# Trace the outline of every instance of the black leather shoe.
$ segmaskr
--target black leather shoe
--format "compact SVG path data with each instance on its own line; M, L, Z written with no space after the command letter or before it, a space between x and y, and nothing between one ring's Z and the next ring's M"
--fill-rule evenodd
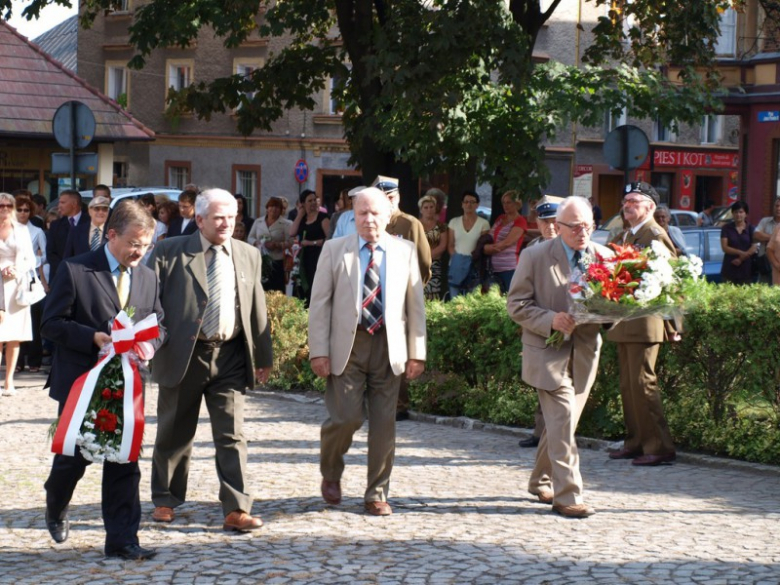
M523 448L535 448L538 446L540 439L532 435L530 438L519 440L519 446Z
M142 548L139 544L130 544L120 548L110 551L107 550L105 554L107 558L121 558L127 560L143 560L153 558L157 553L155 550Z
M45 520L47 528L53 540L57 543L62 543L66 541L69 535L69 520L67 515L67 511L64 513L62 519L56 519L50 514L47 508L45 515Z

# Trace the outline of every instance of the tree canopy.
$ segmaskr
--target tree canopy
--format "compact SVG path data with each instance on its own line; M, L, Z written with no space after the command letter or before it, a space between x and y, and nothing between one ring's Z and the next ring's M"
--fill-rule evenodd
M266 130L290 108L312 109L328 78L337 79L336 97L344 104L343 125L353 159L367 181L379 174L397 174L409 186L413 177L447 170L467 187L478 179L533 194L548 180L543 144L572 121L588 126L601 124L605 113L628 107L634 116L693 123L706 111L718 108L714 48L719 32L719 13L733 3L727 0L688 0L684 2L660 2L656 0L585 0L604 9L593 30L582 32L592 39L580 64L534 63L533 52L540 30L565 0L548 1L544 10L537 0L152 0L136 7L129 40L137 52L129 66L142 69L148 56L159 47L186 46L200 34L213 34L231 48L252 37L284 37L290 40L247 78L238 75L200 81L173 95L172 108L190 111L207 120L213 113L237 110L237 126L243 134ZM115 5L115 0L81 0L81 24L88 27L97 15ZM31 0L24 13L34 18L46 3L69 4L68 0ZM681 69L680 79L669 81L664 68L670 64ZM0 0L0 10L10 10L10 0Z

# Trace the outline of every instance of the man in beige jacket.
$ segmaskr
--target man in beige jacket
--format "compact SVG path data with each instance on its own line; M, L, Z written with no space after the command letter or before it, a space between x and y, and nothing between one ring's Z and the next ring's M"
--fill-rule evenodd
M596 512L584 502L575 430L595 378L601 346L598 324L578 324L570 313L569 281L572 271L580 268L584 254L611 255L607 249L589 241L594 225L591 204L585 198L573 196L565 199L558 207L556 221L560 236L528 248L522 253L507 296L507 306L510 317L523 328L522 380L537 389L545 424L540 440L533 472L529 481L529 491L543 503L553 504L553 511L567 517L584 518ZM547 346L546 340L556 330L568 337L559 347Z
M395 449L395 411L401 375L413 380L423 372L426 353L426 330L423 288L414 245L384 232L391 212L387 197L377 188L367 188L356 194L354 206L357 234L327 241L324 245L313 284L309 316L309 345L312 369L318 375L327 379L325 401L329 416L321 430L321 470L323 478L321 489L324 500L334 506L341 502L340 480L344 470L344 457L352 442L352 436L363 424L367 409L369 424L368 447L368 484L364 497L364 507L369 514L383 516L393 513L387 499Z

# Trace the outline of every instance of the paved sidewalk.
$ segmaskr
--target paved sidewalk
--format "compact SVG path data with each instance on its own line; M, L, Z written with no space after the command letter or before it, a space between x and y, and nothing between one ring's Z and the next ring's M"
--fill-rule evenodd
M42 388L43 376L18 376L19 396L0 400L0 583L220 583L316 583L339 584L380 583L667 584L780 584L780 474L682 464L652 469L633 468L627 461L609 461L603 451L582 450L581 461L587 500L599 513L586 521L565 519L552 514L549 507L535 502L525 491L535 450L517 448L517 437L413 421L399 423L397 456L391 492L394 515L383 519L362 514L362 495L365 485L365 432L356 435L343 482L345 500L340 507L325 506L319 495L319 430L325 407L250 394L246 413L251 481L257 500L253 512L262 516L267 525L256 534L232 536L222 532L210 431L204 411L196 442L188 503L178 509L178 518L169 526L150 522L149 465L157 419L149 415L142 464L142 500L144 516L140 534L141 545L158 549L158 557L146 562L107 561L102 554L103 535L99 503L100 469L90 468L78 488L71 509L71 539L55 546L44 526L43 485L51 461L46 433L56 407ZM155 413L155 390L148 396L147 413Z

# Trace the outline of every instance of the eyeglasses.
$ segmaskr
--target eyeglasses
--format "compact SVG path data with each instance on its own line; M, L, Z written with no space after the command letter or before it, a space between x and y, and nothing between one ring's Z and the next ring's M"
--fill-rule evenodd
M584 224L586 223L578 224L569 224L561 221L557 221L557 225L562 225L570 229L574 235L578 234L592 230L594 224Z
M18 208L17 211L17 213L30 213L30 209L28 208Z
M101 207L96 206L94 207L91 208L91 209L97 212L108 212L109 208L100 206Z
M623 199L622 203L624 206L629 205L638 205L648 200L645 198L625 198L627 199Z
M15 205L11 204L0 204L0 209L13 209Z
M145 244L138 242L132 241L127 243L131 249L140 251L149 250L154 249L154 243Z

